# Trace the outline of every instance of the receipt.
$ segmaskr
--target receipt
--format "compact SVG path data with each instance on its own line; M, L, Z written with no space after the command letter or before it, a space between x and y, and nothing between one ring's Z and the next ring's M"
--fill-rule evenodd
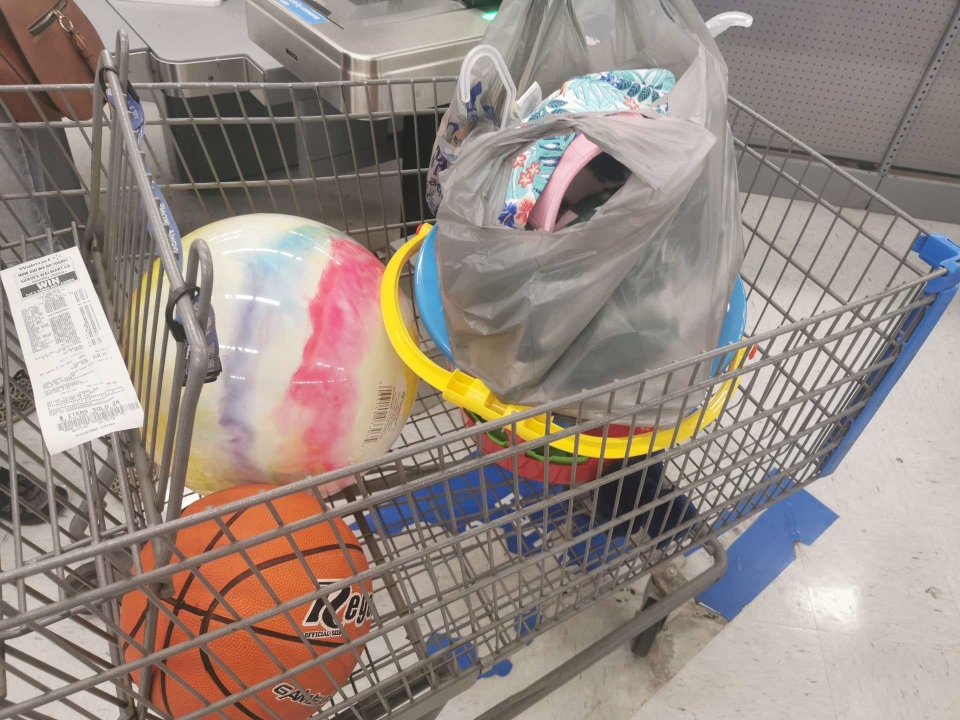
M40 428L48 450L57 453L113 432L142 427L144 413L78 248L71 248L0 271L0 276L12 313L27 370L31 380Z

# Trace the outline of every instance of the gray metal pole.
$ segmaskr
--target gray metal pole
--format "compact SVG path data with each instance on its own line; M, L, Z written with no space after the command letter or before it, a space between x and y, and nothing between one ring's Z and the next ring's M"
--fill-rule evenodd
M878 173L881 178L887 175L893 164L897 153L907 136L909 129L917 115L925 98L928 93L950 47L960 33L960 2L959 2L945 29L922 78L921 79L878 168Z

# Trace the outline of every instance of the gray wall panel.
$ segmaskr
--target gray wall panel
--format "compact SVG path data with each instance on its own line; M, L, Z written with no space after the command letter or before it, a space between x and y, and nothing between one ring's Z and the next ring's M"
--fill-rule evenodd
M824 154L879 164L957 4L954 0L694 0L705 18L724 11L739 10L752 14L756 21L751 29L732 29L717 39L731 72L731 94Z
M960 176L960 49L955 41L950 48L929 91L894 160L895 167Z

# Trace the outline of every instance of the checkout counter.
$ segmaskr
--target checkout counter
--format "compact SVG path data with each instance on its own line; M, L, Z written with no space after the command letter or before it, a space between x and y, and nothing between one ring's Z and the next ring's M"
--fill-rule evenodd
M501 0L247 0L247 22L250 40L303 81L373 82L373 84L341 87L329 94L321 93L321 101L328 102L341 112L357 115L383 113L402 116L398 146L403 168L426 168L434 141L438 115L435 106L455 91L452 83L441 86L411 83L410 92L393 93L391 88L378 87L375 81L430 78L458 75L463 57L480 42L489 21L494 17ZM420 217L425 178L413 175L403 177L403 198L408 217ZM398 129L388 121L374 122L370 134L378 145L377 158L393 157L394 151L386 142L385 132ZM365 135L354 132L354 139Z
M450 76L458 74L463 57L480 41L488 22L494 15L498 0L485 0L486 9L471 6L471 0L321 0L258 0L247 0L247 20L250 39L299 78L306 81L367 81ZM368 93L361 87L344 94L338 109L351 113L378 112L413 112L413 98L406 97L389 104L385 94ZM417 111L433 109L433 95L417 99Z
M233 82L360 81L456 75L466 52L478 43L500 0L366 0L226 0L218 7L164 4L123 0L75 0L95 25L109 48L120 27L130 35L132 82ZM171 175L181 181L212 182L208 153L220 180L235 180L244 175L260 175L260 161L267 171L281 169L296 156L300 174L342 172L354 165L391 158L399 145L404 166L424 166L435 134L434 89L423 84L424 94L378 92L375 85L332 89L319 92L227 93L212 96L206 89L165 94L159 99L168 117L212 117L215 113L255 116L318 115L322 103L324 113L360 115L387 112L402 116L400 142L395 145L389 133L398 129L388 121L350 120L365 127L348 130L347 123L328 124L330 139L319 126L300 141L293 125L283 125L279 135L269 126L257 126L264 132L251 138L247 129L238 128L229 146L216 126L174 128L180 152L167 155L177 161ZM420 205L414 177L404 187L405 201L411 209ZM353 135L356 157L348 151L348 131ZM440 96L453 93L453 84L439 89ZM369 148L356 141L369 137Z

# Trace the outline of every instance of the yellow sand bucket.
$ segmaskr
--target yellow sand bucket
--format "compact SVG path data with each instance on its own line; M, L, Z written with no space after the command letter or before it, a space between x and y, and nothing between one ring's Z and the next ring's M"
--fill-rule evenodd
M388 263L381 287L381 310L389 338L395 350L408 367L422 379L439 390L445 400L474 414L486 421L502 420L510 415L528 411L529 407L501 402L482 381L455 369L450 370L434 362L424 354L417 339L412 337L401 312L400 297L400 278L405 265L417 252L432 228L430 224L423 224L414 238L403 245ZM739 376L725 382L705 403L675 426L661 429L657 432L637 432L632 438L587 436L582 434L555 440L548 444L557 449L587 457L610 459L643 456L689 439L695 432L716 420L739 384ZM525 441L537 441L550 434L563 432L566 428L552 422L548 425L544 414L516 422L516 434ZM746 356L748 348L742 348L734 357L730 367L740 368Z

